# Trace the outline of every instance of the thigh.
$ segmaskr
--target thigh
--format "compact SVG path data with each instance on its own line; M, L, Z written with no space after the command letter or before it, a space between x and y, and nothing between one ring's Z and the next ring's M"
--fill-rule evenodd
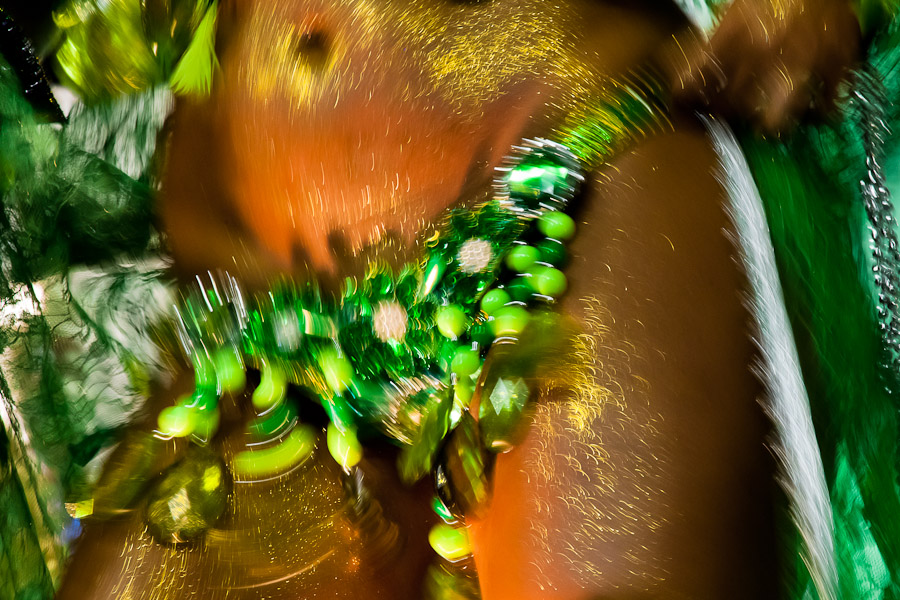
M768 426L757 400L761 390L750 369L753 356L748 316L742 305L743 279L735 251L725 234L730 225L723 209L724 192L715 178L716 158L701 127L686 119L671 132L646 141L592 175L568 271L570 287L564 309L579 325L561 373L546 384L526 442L498 460L495 473L495 495L487 517L473 528L476 553L485 598L594 598L673 597L698 598L774 597L772 464L764 443Z

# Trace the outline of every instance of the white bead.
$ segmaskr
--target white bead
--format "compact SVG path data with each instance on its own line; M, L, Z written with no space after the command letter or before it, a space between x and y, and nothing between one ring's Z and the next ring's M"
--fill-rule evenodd
M300 328L300 322L296 313L291 310L280 310L274 316L274 321L273 332L276 343L281 350L291 352L296 351L299 347L301 343L303 334Z
M490 242L477 238L473 238L464 242L460 248L457 257L460 267L460 269L463 273L470 274L481 272L487 269L493 257L493 251Z
M373 328L377 337L383 342L394 341L402 341L407 331L408 319L406 311L400 304L395 301L381 301L375 307L373 319Z

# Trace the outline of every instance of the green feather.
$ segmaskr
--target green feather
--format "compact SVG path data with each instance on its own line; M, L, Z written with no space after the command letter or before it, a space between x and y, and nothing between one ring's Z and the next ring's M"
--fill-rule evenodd
M212 2L196 31L191 42L171 76L170 84L174 92L181 95L204 97L208 95L211 88L214 70L218 67L218 60L215 53L216 21L217 15L217 2Z

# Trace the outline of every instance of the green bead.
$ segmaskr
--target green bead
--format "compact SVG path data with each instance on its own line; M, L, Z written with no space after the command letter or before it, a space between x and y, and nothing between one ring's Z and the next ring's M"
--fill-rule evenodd
M516 305L511 306L507 306L497 311L490 322L492 329L497 336L515 336L522 332L529 322L530 316L527 310L523 307Z
M456 401L467 407L473 397L475 385L471 377L460 377L456 384L454 386L454 394Z
M481 308L486 314L491 315L511 301L508 293L502 289L492 289L484 295L481 301Z
M509 294L512 300L518 302L529 302L533 297L534 291L528 281L529 277L523 276L518 276L504 288Z
M218 428L220 420L219 410L216 407L208 410L200 410L195 413L196 422L195 427L192 433L195 440L204 443L208 442L215 434Z
M232 471L239 476L251 478L260 478L269 477L282 473L299 464L306 461L313 453L316 443L316 432L310 425L299 425L279 444L273 447L247 450L237 453L232 462Z
M445 257L437 253L433 253L427 263L424 270L422 282L417 292L417 298L420 300L432 292L440 281L447 267L447 261Z
M334 349L327 349L319 357L319 364L328 385L335 393L339 394L349 387L353 379L354 373L353 367L347 357Z
M259 412L265 412L283 400L286 393L287 382L286 377L281 368L274 365L265 365L262 370L260 383L254 391L251 398L254 408Z
M435 513L442 519L446 522L454 522L457 520L450 511L444 504L439 497L435 496L432 502L432 508Z
M567 256L565 245L561 242L555 239L544 239L536 245L540 253L540 261L558 267L562 265L566 262Z
M555 298L560 296L567 290L567 281L566 277L560 270L550 267L544 267L536 270L529 279L529 283L539 294Z
M542 214L539 219L537 226L540 232L552 239L561 240L567 240L574 236L575 232L575 223L573 219L564 213L557 211L549 211Z
M455 340L465 332L468 323L466 315L462 308L454 304L447 306L443 306L438 309L435 318L437 326L440 332L444 337Z
M534 157L525 160L509 173L508 183L511 196L518 199L535 201L556 193L566 186L569 173L568 169L558 165L544 157Z
M345 399L339 395L323 400L322 405L328 415L331 422L341 429L352 427L354 418L353 411Z
M452 372L461 377L465 377L470 376L476 372L481 366L481 358L479 352L468 347L462 347L457 350L451 362L451 368Z
M217 379L214 365L209 359L204 356L194 362L195 386L199 388L202 387L216 387L217 383Z
M337 427L334 423L329 423L327 430L327 446L332 456L344 469L348 469L358 464L362 456L362 448L357 438L356 432L355 428L349 428L343 431Z
M507 265L513 270L521 273L529 270L539 258L539 253L537 249L531 246L523 245L515 245L508 253L505 260Z
M296 417L297 410L294 402L283 402L276 407L250 422L247 428L247 432L252 436L255 441L268 441L285 431L286 428L290 427Z
M194 409L184 406L171 406L162 410L158 417L158 424L160 432L167 436L174 437L185 437L193 432L196 425L196 417Z
M494 339L494 335L488 321L475 323L469 330L469 335L472 341L483 348L489 347Z
M444 523L438 523L430 530L428 538L431 546L437 554L446 560L451 562L455 562L471 554L471 548L467 531L465 528L456 528Z
M246 376L244 367L236 351L231 348L223 348L215 352L213 359L215 367L216 376L223 392L226 393L237 394L243 391L246 383Z

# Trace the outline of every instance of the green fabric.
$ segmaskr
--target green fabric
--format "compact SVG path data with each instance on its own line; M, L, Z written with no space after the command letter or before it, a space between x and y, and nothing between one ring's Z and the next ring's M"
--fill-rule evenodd
M783 143L771 143L746 135L744 147L765 204L788 307L799 348L813 416L832 499L841 592L844 598L900 598L900 496L897 484L898 433L898 374L882 367L889 361L879 333L869 255L867 222L858 182L866 176L863 142L852 109L839 124L805 128ZM900 79L897 25L892 22L873 43L868 64L880 75L890 99L900 97ZM806 583L802 569L791 597L803 597ZM898 123L897 106L889 106L887 122ZM889 150L898 146L896 135L888 139Z
M0 58L0 354L0 598L49 598L64 564L67 541L74 525L63 504L83 498L107 449L146 398L148 381L160 364L154 345L147 340L152 322L171 302L164 285L165 264L145 253L152 241L150 176L158 131L172 103L167 92L151 91L110 104L75 109L65 130L37 122L11 67ZM128 169L133 177L113 165Z
M44 600L51 597L53 592L50 575L46 567L34 524L27 502L26 497L9 455L10 441L0 428L0 513L0 600Z

